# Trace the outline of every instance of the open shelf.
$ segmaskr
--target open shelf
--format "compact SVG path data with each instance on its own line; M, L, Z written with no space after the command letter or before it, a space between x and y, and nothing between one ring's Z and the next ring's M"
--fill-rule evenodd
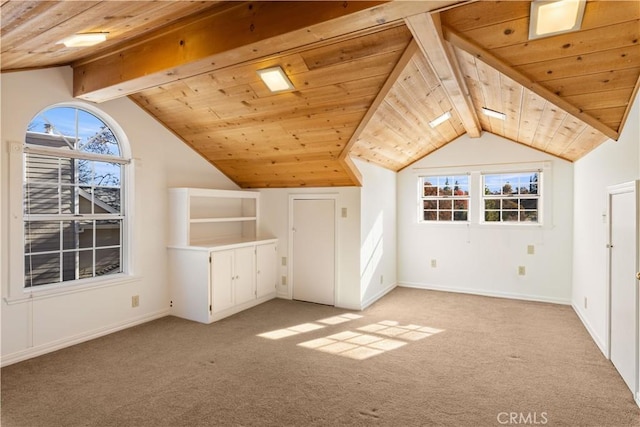
M257 239L259 227L259 193L254 191L226 190L191 188L170 188L169 193L170 219L171 227L169 237L169 246L176 247L202 246L200 242L212 242L206 246L214 246L218 241L222 245L226 245L230 242L251 242Z

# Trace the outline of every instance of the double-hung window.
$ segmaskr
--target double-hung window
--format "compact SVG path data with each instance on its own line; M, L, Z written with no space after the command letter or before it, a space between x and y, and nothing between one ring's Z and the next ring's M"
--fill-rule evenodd
M484 222L491 223L497 222L508 223L541 223L541 215L540 182L542 173L538 171L528 171L515 173L483 174L483 198L482 202Z
M469 175L433 175L420 177L421 199L421 209L422 213L421 220L425 222L465 222L469 220L469 200L470 196L469 191L470 182Z
M87 110L73 106L55 106L37 115L29 124L23 149L24 288L46 287L125 272L125 244L126 216L124 192L128 159L124 155L117 135L103 120Z

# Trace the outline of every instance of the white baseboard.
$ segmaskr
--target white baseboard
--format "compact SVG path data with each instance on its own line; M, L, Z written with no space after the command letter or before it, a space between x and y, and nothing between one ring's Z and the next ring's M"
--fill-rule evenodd
M141 324L167 316L171 313L169 309L164 309L128 320L123 322L114 324L109 326L59 340L22 350L3 356L0 362L0 366L6 366L32 358L68 347L135 326Z
M529 301L542 302L566 305L571 305L571 299L553 298L544 296L513 293L499 292L488 290L464 288L460 287L452 287L420 283L408 282L399 282L398 286L403 287L441 291L448 292L461 293L484 296L513 299Z
M361 310L365 309L383 297L397 287L398 285L397 283L393 283L380 291L371 297L361 302Z
M597 334L584 314L581 310L576 304L572 304L573 309L589 334L604 356L608 358L608 348Z

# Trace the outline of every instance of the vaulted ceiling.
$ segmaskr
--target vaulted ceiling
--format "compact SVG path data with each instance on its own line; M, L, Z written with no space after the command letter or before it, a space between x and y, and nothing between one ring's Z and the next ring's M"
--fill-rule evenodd
M360 185L360 175L350 159L360 158L397 172L466 133L473 138L488 132L574 162L608 139L618 139L640 84L640 1L588 1L580 31L533 40L528 39L530 1L489 2L430 1L358 2L77 1L67 2L0 0L1 72L67 65L74 67L74 97L95 103L127 96L243 188ZM255 71L280 64L295 86L293 91L271 94ZM109 32L108 42L93 47L66 48L57 41L79 32ZM482 107L507 114L504 121L482 115ZM428 123L448 111L452 118L433 128Z

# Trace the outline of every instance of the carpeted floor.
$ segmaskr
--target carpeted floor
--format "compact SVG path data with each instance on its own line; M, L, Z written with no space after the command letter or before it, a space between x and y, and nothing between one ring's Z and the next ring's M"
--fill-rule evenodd
M277 299L209 326L168 317L2 369L2 426L243 426L331 426L335 425L390 426L478 426L530 424L556 426L640 426L640 412L622 379L593 343L571 307L403 288L398 288L365 311L355 313L331 307Z

